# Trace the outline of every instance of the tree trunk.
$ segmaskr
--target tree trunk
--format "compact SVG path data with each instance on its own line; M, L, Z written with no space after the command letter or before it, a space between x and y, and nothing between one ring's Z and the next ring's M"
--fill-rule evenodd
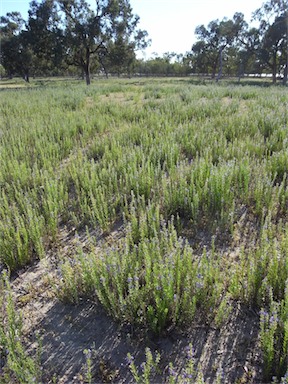
M288 69L288 58L284 69L283 85L287 85Z
M217 69L218 61L218 55L217 58L213 61L212 68L212 79L215 79Z
M89 48L86 48L86 62L83 69L84 69L85 74L86 84L87 86L91 84L90 71L90 52Z
M101 55L98 55L99 61L102 67L102 68L104 71L106 77L108 80L108 72L105 65L104 64L104 63L102 59Z
M212 71L212 77L211 77L214 81L216 74L216 66L213 66Z
M222 51L223 53L223 49L221 46L219 53L219 71L216 79L217 83L222 76L223 66L223 58Z
M240 61L238 72L238 82L240 83L241 78L244 76L244 66L242 62Z
M272 72L273 84L276 84L277 76L277 53L275 50L273 53L273 59Z
M276 68L273 67L273 71L272 78L273 84L276 84L277 78Z
M91 84L91 81L89 67L85 73L86 84L87 86Z
M23 76L24 81L28 83L30 82L29 75L28 73L25 73Z

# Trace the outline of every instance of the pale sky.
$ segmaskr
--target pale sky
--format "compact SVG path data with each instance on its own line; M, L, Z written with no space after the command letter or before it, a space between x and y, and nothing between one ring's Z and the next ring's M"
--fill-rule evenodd
M234 0L129 0L134 12L140 16L139 28L147 30L152 43L150 47L146 49L144 57L149 58L155 52L161 55L166 52L185 53L190 50L195 40L194 32L196 27L201 24L207 25L211 21L217 19L222 20L225 16L231 18L235 12L243 12L246 22L250 22L252 12L262 5L263 0L246 0L242 1ZM19 11L25 20L27 18L30 0L0 0L0 17L11 11ZM88 0L92 5L95 4L93 0Z

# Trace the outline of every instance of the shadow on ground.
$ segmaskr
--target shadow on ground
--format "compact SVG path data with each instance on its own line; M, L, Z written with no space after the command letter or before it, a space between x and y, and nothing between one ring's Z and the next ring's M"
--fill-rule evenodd
M85 349L92 349L92 369L93 383L132 383L133 379L127 366L126 359L128 351L134 356L136 364L140 365L145 359L145 347L149 347L153 352L157 351L161 353L160 374L150 382L165 383L167 379L169 362L173 363L180 375L181 368L184 367L186 358L185 348L191 343L195 351L195 364L202 368L206 384L215 383L216 375L223 374L223 383L261 383L260 355L258 345L258 316L247 309L235 308L224 326L218 329L199 324L193 324L188 331L180 333L174 330L163 338L143 337L129 326L121 327L110 318L95 303L85 303L75 306L57 302L47 311L45 316L33 331L39 331L42 339L42 351L43 383L52 382L53 375L57 383L79 383L84 382L85 372Z

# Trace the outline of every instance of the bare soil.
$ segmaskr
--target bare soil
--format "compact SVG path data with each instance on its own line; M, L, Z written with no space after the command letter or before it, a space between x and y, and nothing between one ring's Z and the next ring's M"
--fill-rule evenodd
M261 383L261 355L259 345L259 317L257 313L236 303L231 303L230 313L219 328L205 324L200 317L192 324L188 324L185 331L174 329L168 330L166 334L157 338L153 335L141 332L130 325L123 326L113 321L95 301L82 301L77 306L61 302L54 296L53 281L57 280L57 261L62 254L67 256L80 246L85 250L91 238L87 237L86 232L76 234L75 228L63 227L60 233L57 249L51 251L45 258L19 273L11 283L17 305L22 312L25 338L29 353L33 354L38 347L37 334L41 341L42 383L85 383L85 350L90 349L92 353L92 367L93 383L133 383L133 379L126 362L127 352L134 356L136 364L140 365L145 359L145 347L149 347L154 352L158 351L161 355L160 366L162 373L155 377L154 383L164 383L167 377L169 361L180 370L185 364L185 347L192 343L195 353L195 363L202 371L207 384L215 383L216 375L222 370L224 379L223 383ZM97 238L97 244L112 243L123 237L123 226L119 223L107 237L96 233L90 235ZM211 237L204 233L198 239L198 248L211 246ZM231 256L237 257L237 245L231 250ZM247 225L244 212L240 219ZM223 254L228 255L229 251L224 246Z

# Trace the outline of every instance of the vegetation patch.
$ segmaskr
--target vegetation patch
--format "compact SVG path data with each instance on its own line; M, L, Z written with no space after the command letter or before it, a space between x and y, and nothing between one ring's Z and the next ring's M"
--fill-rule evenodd
M119 79L93 82L89 89L78 83L65 88L53 86L6 92L1 100L0 175L0 270L10 272L2 277L1 294L3 310L0 326L1 343L14 352L9 356L2 347L0 371L4 382L27 382L19 376L23 370L40 382L55 380L98 382L105 381L172 382L182 380L230 382L269 382L274 375L280 382L287 372L288 279L287 258L287 163L287 111L283 106L288 100L286 91L278 87L264 88L252 86L236 87L228 84L192 85L190 80L166 79L141 81L141 87L136 81ZM187 360L183 353L188 345L194 357ZM38 340L43 344L42 361L37 354Z

